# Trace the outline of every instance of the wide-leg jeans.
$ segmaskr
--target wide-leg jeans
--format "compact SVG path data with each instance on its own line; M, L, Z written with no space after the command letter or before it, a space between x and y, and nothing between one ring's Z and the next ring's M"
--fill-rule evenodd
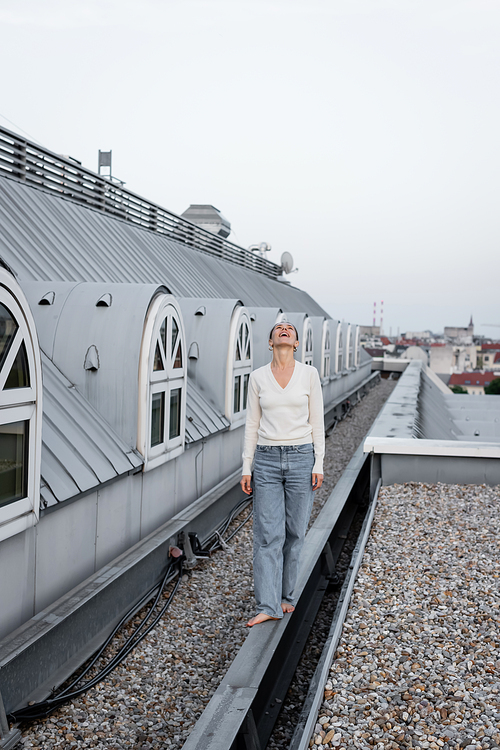
M301 445L281 446L256 445L253 477L254 537L253 562L255 596L258 611L280 619L283 615L281 602L295 604L294 591L298 575L299 559L312 507L313 496L312 483L312 470L314 463L313 443Z

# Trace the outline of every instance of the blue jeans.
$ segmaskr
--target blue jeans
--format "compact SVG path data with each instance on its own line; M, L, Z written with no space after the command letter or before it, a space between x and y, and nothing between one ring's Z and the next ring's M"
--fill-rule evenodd
M283 615L281 602L295 604L294 590L298 574L299 559L312 507L313 496L312 483L312 470L314 463L314 446L310 443L302 445L280 446L267 446L257 445L253 473L254 540L253 563L255 596L258 611L280 619Z

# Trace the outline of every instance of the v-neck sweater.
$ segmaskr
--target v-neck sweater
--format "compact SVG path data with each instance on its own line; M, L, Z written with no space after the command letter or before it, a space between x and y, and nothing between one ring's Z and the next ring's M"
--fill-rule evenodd
M313 473L323 474L323 463L325 447L323 401L319 373L315 367L295 361L294 371L286 387L282 388L273 375L270 363L251 372L248 385L247 411L243 455L243 475L250 475L254 457L256 445L287 446L313 443L315 458Z

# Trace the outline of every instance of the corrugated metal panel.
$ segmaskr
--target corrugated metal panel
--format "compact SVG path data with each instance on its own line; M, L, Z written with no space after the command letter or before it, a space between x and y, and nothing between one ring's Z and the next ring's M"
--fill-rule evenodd
M141 457L125 445L98 413L76 390L49 359L42 353L42 363L44 394L42 440L42 478L41 497L45 506L51 505L97 487L101 484L141 466L143 462Z
M246 306L271 307L278 305L285 311L304 311L310 315L329 316L308 294L289 285L269 278L259 273L207 255L154 233L19 183L0 176L0 220L3 236L0 254L21 280L97 281L163 283L178 297L212 297L241 299Z
M190 379L188 378L186 400L186 442L191 443L207 437L212 434L225 430L229 428L229 423L225 416L219 413L204 397Z

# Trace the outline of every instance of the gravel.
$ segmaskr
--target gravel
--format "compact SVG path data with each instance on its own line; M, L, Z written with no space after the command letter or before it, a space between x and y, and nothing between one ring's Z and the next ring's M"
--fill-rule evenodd
M500 487L408 484L382 488L374 523L338 647L325 689L324 698L310 746L343 750L354 748L414 748L483 750L500 746L500 549Z
M21 743L23 747L60 748L136 748L140 750L180 748L213 694L248 633L245 624L254 612L251 557L252 553L252 529L251 521L230 541L228 551L217 553L184 576L180 589L165 617L149 635L109 677L92 690L60 708L45 720L23 727ZM327 439L324 486L316 493L313 519L317 515L394 386L394 381L381 380L351 411ZM116 651L126 635L126 630L115 646ZM142 611L133 622L145 615Z

